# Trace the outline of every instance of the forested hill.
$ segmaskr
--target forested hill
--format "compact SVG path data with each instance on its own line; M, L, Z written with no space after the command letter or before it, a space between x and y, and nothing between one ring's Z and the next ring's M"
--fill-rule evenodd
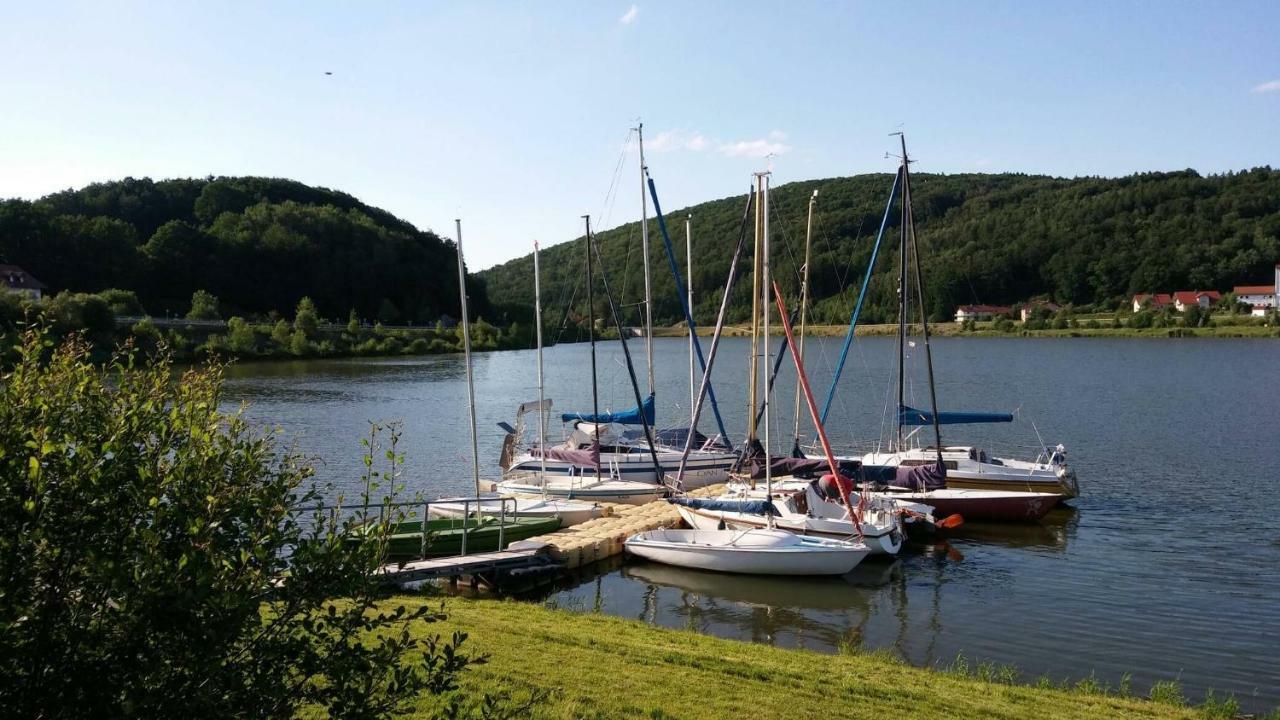
M930 311L935 318L948 318L960 304L1011 304L1042 295L1062 303L1115 305L1137 292L1189 289L1229 290L1235 284L1268 283L1280 254L1280 173L1268 168L1204 177L1193 171L1140 174L1122 178L1059 178L1010 174L912 175L912 190ZM846 323L893 183L889 173L791 183L775 188L771 195L775 275L794 293L802 258L806 205L813 190L817 191L811 285L816 323ZM667 223L684 273L684 218L693 213L695 313L700 324L714 320L745 204L745 195L667 212ZM543 301L555 322L577 288L577 309L582 310L583 246L580 239L543 250ZM597 235L615 293L626 287L624 303L635 303L643 284L638 221ZM897 219L891 217L863 316L867 322L888 322L894 314ZM492 303L508 307L532 304L532 260L525 256L482 272ZM656 222L651 223L655 323L673 323L683 319ZM732 302L731 323L750 316L750 282L740 283Z
M56 291L96 292L110 287L135 291L147 312L154 315L185 314L196 289L214 293L226 314L264 315L274 310L289 315L302 296L310 296L323 317L345 319L353 308L361 317L391 322L434 322L443 313L458 316L456 257L454 244L344 193L282 179L251 177L157 180L129 178L58 193L34 201L0 200L0 262L18 265ZM482 284L471 289L473 312L484 315L488 307Z

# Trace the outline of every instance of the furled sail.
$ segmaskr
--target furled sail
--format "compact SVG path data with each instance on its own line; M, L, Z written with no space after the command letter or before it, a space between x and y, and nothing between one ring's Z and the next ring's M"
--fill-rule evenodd
M565 413L561 415L562 422L582 421L602 424L613 423L628 425L641 425L646 423L652 426L655 421L654 395L650 394L643 402L642 406L619 412L606 412L597 414L583 413Z
M952 424L967 424L1012 422L1014 415L1007 413L972 412L939 412L938 417L939 424L945 425ZM924 426L933 424L933 413L903 406L899 414L899 424L903 426Z

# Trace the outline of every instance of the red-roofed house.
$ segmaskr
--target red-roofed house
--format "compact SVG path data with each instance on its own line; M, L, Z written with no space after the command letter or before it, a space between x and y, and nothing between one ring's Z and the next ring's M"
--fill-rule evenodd
M1280 263L1276 263L1274 285L1260 285L1236 286L1233 291L1239 302L1247 304L1254 308L1261 306L1268 308L1280 307L1280 302L1277 297L1277 288L1280 288Z
M1061 310L1061 306L1053 302L1042 300L1036 300L1028 303L1023 306L1020 311L1020 319L1024 324L1031 317L1032 313L1038 309L1043 308L1050 314L1056 313Z
M1173 294L1175 309L1180 312L1185 311L1190 305L1195 304L1203 308L1209 308L1221 299L1221 294L1216 291L1178 291Z
M1144 305L1149 304L1150 308L1154 310L1159 310L1173 303L1173 299L1171 295L1167 293L1145 294L1138 294L1133 297L1133 311L1138 312L1143 309Z
M998 316L1012 316L1012 308L1004 306L976 305L965 305L957 308L955 315L955 321L959 323L970 319L977 320L989 320Z
M0 264L0 288L12 292L25 295L35 300L39 300L47 286L16 265Z

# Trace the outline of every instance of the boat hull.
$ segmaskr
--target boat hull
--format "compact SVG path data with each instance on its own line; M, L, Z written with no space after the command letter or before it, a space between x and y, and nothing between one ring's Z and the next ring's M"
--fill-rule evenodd
M429 518L462 518L475 513L478 505L485 516L501 517L505 513L506 518L560 518L562 528L576 525L604 515L604 508L594 503L555 499L527 498L507 498L495 497L467 503L445 499L431 503L428 508Z
M990 522L1027 522L1041 520L1062 498L1057 494L956 489L949 488L925 493L892 493L892 497L898 497L934 507L934 516L940 519L957 514L967 521Z
M601 474L619 480L659 484L664 479L655 470L652 459L647 450L625 454L611 453L600 453ZM737 457L729 453L695 453L690 455L683 477L684 489L689 490L727 481L730 469ZM548 460L544 462L548 478L572 478L580 481L586 478L592 478L596 472L594 467L561 460ZM544 460L525 454L514 462L506 473L513 476L541 474ZM679 469L681 452L658 450L657 455L664 475L675 475Z
M682 506L677 509L686 523L695 529L714 530L723 527L734 530L763 529L769 526L766 516L747 513L702 510ZM774 518L774 527L799 535L841 540L847 540L854 535L852 521L810 517L792 517L784 516ZM863 541L871 555L896 555L900 551L904 535L895 527L885 527L863 522Z
M494 484L493 489L500 492L530 496L546 496L554 499L641 505L660 499L666 495L667 487L651 483L626 481L578 482L565 482L567 475L564 480L548 477L545 488L540 482L505 481Z
M387 541L387 559L394 560L454 556L462 553L465 538L465 549L468 554L501 550L513 542L553 532L561 526L560 518L508 518L501 526L497 518L485 517L478 524L474 518L428 520L426 530L426 545L424 551L422 523L418 521L397 523Z
M858 565L869 552L863 545L815 538L794 537L795 542L788 540L772 544L736 546L734 538L750 540L753 533L764 539L774 539L778 531L750 531L656 530L632 536L625 543L626 550L637 557L674 566L727 573L767 575L843 575Z

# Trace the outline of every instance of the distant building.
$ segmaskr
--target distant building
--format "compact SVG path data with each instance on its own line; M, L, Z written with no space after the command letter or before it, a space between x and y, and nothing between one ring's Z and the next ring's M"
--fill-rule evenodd
M1145 304L1154 310L1159 310L1174 303L1173 298L1170 294L1166 293L1147 294L1138 294L1133 297L1133 311L1138 312L1142 310Z
M1266 317L1267 314L1274 306L1266 304L1252 304L1250 315L1254 317Z
M38 301L48 287L16 265L0 264L0 282L5 290L27 296Z
M1236 286L1233 291L1239 302L1247 304L1252 308L1260 305L1269 308L1280 307L1280 300L1277 296L1277 292L1280 287L1280 262L1275 265L1274 283L1270 285L1260 285Z
M1175 310L1183 312L1192 304L1198 305L1203 308L1209 308L1218 302L1221 298L1221 294L1216 291L1178 291L1173 294Z
M955 321L961 323L971 319L976 321L979 320L989 320L999 316L1012 316L1012 309L1009 307L1001 306L979 305L965 305L957 308L955 315Z
M1061 306L1052 302L1040 300L1041 301L1033 301L1026 304L1020 309L1020 319L1024 324L1029 319L1035 311L1042 308L1051 314L1057 313L1061 308Z

